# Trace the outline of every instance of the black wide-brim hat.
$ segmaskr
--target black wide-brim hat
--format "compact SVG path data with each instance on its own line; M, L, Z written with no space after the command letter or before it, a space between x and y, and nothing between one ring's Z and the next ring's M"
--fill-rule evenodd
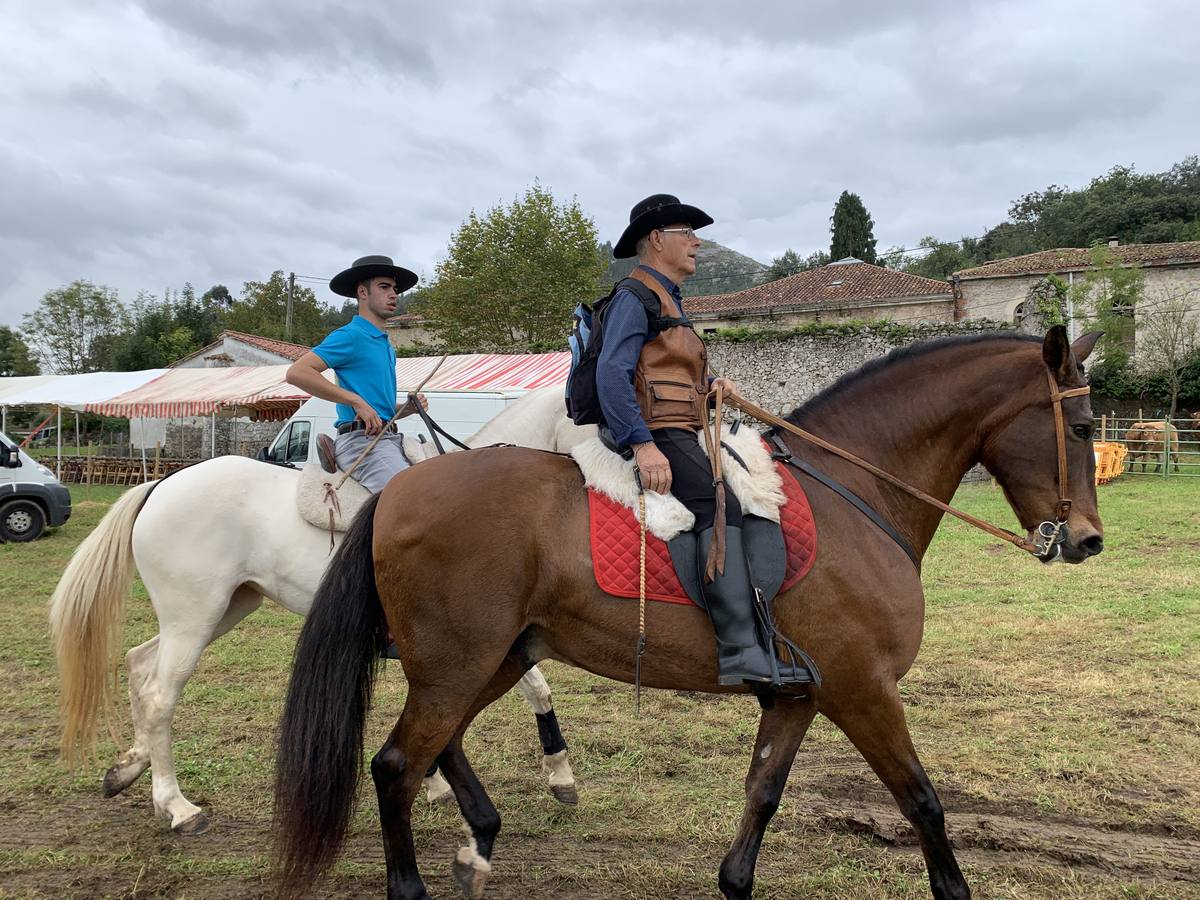
M628 258L635 255L638 240L655 229L682 222L696 229L712 224L714 220L699 208L681 203L676 196L667 194L655 194L641 201L631 209L629 223L613 250L613 256L618 259Z
M378 255L370 255L356 260L351 267L341 272L330 280L330 289L338 295L350 298L356 298L356 287L358 283L377 277L390 277L395 280L397 293L401 293L416 285L419 276L409 270L395 265L390 257Z

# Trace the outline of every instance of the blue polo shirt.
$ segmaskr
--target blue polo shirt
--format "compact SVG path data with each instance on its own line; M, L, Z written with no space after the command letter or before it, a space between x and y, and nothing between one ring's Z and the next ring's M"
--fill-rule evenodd
M350 322L329 334L313 351L335 372L339 386L362 397L386 423L395 414L397 390L395 370L396 356L385 332L357 314ZM356 416L352 407L340 403L336 405L339 426L354 421Z

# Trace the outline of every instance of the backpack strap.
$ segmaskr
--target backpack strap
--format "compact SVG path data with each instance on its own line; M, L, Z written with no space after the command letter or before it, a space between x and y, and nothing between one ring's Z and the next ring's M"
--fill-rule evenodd
M641 302L647 315L649 326L652 332L659 333L669 328L690 324L684 317L677 317L663 316L661 303L658 297L652 289L637 278L627 277L618 283L614 288L611 296L615 296L617 292L623 288L630 290Z

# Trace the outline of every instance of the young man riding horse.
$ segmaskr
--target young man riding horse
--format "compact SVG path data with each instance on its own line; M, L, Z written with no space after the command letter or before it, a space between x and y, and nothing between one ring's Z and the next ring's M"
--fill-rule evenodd
M386 426L386 432L350 474L374 494L380 491L392 477L409 465L401 449L401 437L391 420L396 416L396 396L395 353L384 330L387 318L395 314L397 295L411 288L418 280L417 274L396 265L387 256L365 256L330 281L330 289L338 295L358 300L358 314L347 324L329 334L324 341L293 364L286 374L287 381L312 395L337 403L337 438L333 448L334 460L321 459L326 468L349 469L376 435ZM411 397L397 417L402 418L418 411ZM321 373L332 367L337 377L337 385L330 383ZM318 447L324 457L329 450L319 438ZM425 395L418 395L416 401L427 408Z
M706 213L667 194L655 194L633 206L628 225L613 250L615 258L638 257L639 264L630 275L655 294L660 304L660 317L651 320L642 301L629 286L618 290L604 312L603 345L597 364L596 385L608 440L619 449L631 448L644 489L661 493L671 492L695 515L700 559L706 559L713 540L716 509L713 471L697 437L708 414L707 396L718 380L709 375L705 346L683 312L679 284L696 271L695 253L701 242L694 231L714 222ZM717 572L711 582L701 579L707 609L717 637L720 685L772 682L771 644L756 624L755 599L742 544L742 509L730 491L725 494L726 551L724 572ZM807 681L809 677L780 664L780 684ZM732 392L736 387L726 380L725 389Z

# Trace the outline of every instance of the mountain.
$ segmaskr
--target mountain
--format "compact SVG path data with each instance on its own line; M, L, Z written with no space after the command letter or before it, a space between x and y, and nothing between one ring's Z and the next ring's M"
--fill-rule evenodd
M683 283L682 293L686 297L729 293L745 289L764 281L769 267L749 257L713 241L703 240L697 252L697 273ZM606 243L600 249L609 262L605 278L606 283L614 283L629 274L636 264L636 259L617 260L612 258L610 244Z

